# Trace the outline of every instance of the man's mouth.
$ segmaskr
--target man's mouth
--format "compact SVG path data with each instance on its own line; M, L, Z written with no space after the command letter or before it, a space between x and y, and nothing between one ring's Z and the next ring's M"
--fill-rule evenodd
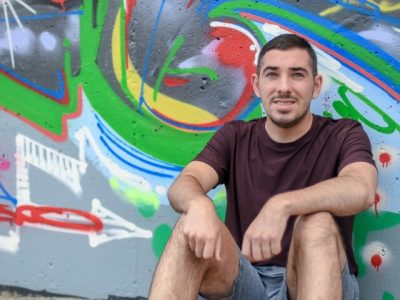
M296 103L296 99L292 98L278 97L274 97L273 96L272 101L275 104L286 105L290 105Z

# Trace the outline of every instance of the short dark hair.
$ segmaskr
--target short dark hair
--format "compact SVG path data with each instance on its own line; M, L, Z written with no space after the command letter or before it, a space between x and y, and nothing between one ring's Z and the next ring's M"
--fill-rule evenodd
M303 49L307 51L311 59L312 63L312 70L313 76L316 76L318 72L317 67L317 58L315 52L308 41L303 38L298 36L294 34L283 34L274 38L264 45L259 54L257 64L257 73L259 74L261 70L260 70L263 58L265 54L269 51L274 49L281 50L286 50L294 48L298 48Z

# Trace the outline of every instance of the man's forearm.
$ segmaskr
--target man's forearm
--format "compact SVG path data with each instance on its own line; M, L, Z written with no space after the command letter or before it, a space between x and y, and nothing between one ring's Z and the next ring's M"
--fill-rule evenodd
M208 210L208 206L213 208L213 205L207 195L208 191L218 183L218 176L214 169L205 163L198 161L193 161L187 165L168 190L168 197L172 207L179 213L186 213L194 206L202 205L204 207Z
M340 216L354 215L368 208L374 203L376 184L376 174L371 170L365 170L371 173L367 179L354 176L341 176L327 180L306 188L294 191L291 191L277 195L271 199L276 204L280 203L288 215L301 215L324 211L332 213L333 215Z
M189 174L181 174L175 181L169 189L168 192L168 196L171 206L179 213L186 213L193 204L199 204L199 202L206 203L212 206L212 204L206 193L201 185L196 178Z

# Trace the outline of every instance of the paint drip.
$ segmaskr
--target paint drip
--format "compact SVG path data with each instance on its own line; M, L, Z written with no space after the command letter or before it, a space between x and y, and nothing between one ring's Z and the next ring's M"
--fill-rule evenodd
M382 263L382 260L381 255L377 254L376 254L371 257L371 263L374 268L378 271L379 271L379 268Z
M378 203L379 203L381 199L379 194L376 193L375 196L374 204L375 212L377 219L379 218L378 207Z
M379 160L382 164L382 167L388 167L388 166L391 161L391 157L389 153L385 152L384 152L379 155Z

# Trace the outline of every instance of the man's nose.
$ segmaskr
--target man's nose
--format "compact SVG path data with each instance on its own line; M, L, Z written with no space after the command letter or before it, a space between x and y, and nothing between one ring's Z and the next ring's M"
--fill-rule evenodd
M278 84L278 92L282 93L286 93L290 92L290 82L288 77L286 76L281 76L279 81Z

